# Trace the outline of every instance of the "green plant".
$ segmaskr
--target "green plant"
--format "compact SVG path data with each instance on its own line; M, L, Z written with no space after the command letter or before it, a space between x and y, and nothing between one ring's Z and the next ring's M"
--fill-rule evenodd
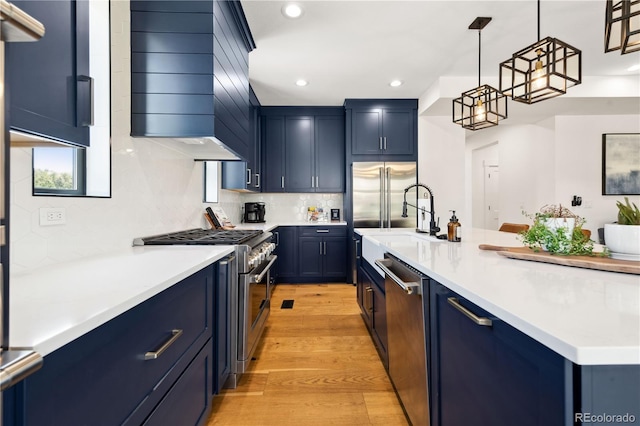
M618 208L618 224L625 225L640 225L640 211L635 203L630 203L628 197L625 197L625 204L619 201L615 202Z
M581 255L596 256L593 252L594 244L582 231L582 227L585 222L585 220L571 212L569 209L560 205L546 205L537 213L533 215L522 212L527 217L533 219L533 225L526 231L519 232L519 237L522 241L524 245L537 252L544 249L551 254L566 255ZM561 227L553 229L548 226L548 220L554 218L571 218L575 219L575 226L571 235L567 235L564 228ZM607 251L596 255L608 256Z

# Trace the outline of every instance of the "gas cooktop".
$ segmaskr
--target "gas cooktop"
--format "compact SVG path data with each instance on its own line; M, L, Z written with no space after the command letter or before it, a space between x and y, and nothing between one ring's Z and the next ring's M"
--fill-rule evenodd
M224 230L202 229L197 228L188 230L134 239L133 246L148 245L237 245L245 243L264 232L261 230Z

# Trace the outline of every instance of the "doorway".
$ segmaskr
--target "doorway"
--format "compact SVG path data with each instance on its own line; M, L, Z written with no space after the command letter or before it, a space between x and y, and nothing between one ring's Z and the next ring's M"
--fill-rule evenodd
M498 165L485 165L484 170L484 229L497 230L499 229L499 169Z
M497 141L472 150L472 175L471 184L472 188L471 192L472 200L472 223L473 227L486 229L497 230L499 227L499 200L500 196L498 143Z

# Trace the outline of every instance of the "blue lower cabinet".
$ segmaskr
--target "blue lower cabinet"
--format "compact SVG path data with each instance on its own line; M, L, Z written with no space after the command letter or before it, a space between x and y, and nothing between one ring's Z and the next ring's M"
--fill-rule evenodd
M385 368L388 368L388 355L387 351L388 343L387 333L386 300L384 278L380 276L377 272L366 260L362 259L357 274L357 294L362 316Z
M289 226L285 227L279 227L273 232L276 236L276 244L277 242L276 253L278 260L276 263L274 278L275 282L291 282L290 279L298 277L298 228L294 226Z
M347 276L347 254L348 244L346 234L346 227L338 226L323 227L319 226L299 227L298 252L298 261L299 281L304 282L346 282Z
M445 426L473 425L478 426L512 425L527 426L543 426L566 425L565 396L572 391L565 382L565 371L570 363L554 352L436 282L431 283L431 372L432 425ZM491 325L479 325L462 312L464 308L478 317L491 321Z
M233 283L237 276L237 270L235 256L230 256L217 263L217 281L215 286L214 307L215 305L214 318L214 343L212 348L214 357L214 380L212 391L215 394L219 394L231 372L231 324L232 306L231 306Z
M213 376L212 323L215 268L211 265L57 350L45 356L43 368L16 385L4 400L16 413L10 425L137 425L160 418L156 413L166 413L166 407L173 407L183 417L181 421L163 424L194 425L210 410ZM184 387L189 387L188 396L184 392Z

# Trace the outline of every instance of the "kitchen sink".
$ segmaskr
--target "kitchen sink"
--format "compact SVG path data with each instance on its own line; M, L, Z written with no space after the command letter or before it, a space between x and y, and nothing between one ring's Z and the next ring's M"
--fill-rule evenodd
M387 252L387 247L399 247L408 245L413 246L417 244L427 242L432 243L434 242L441 243L447 240L441 240L427 234L406 231L397 234L383 233L375 235L363 236L362 243L362 255L377 271L382 276L384 276L383 271L375 265L375 259L384 259L384 253Z

